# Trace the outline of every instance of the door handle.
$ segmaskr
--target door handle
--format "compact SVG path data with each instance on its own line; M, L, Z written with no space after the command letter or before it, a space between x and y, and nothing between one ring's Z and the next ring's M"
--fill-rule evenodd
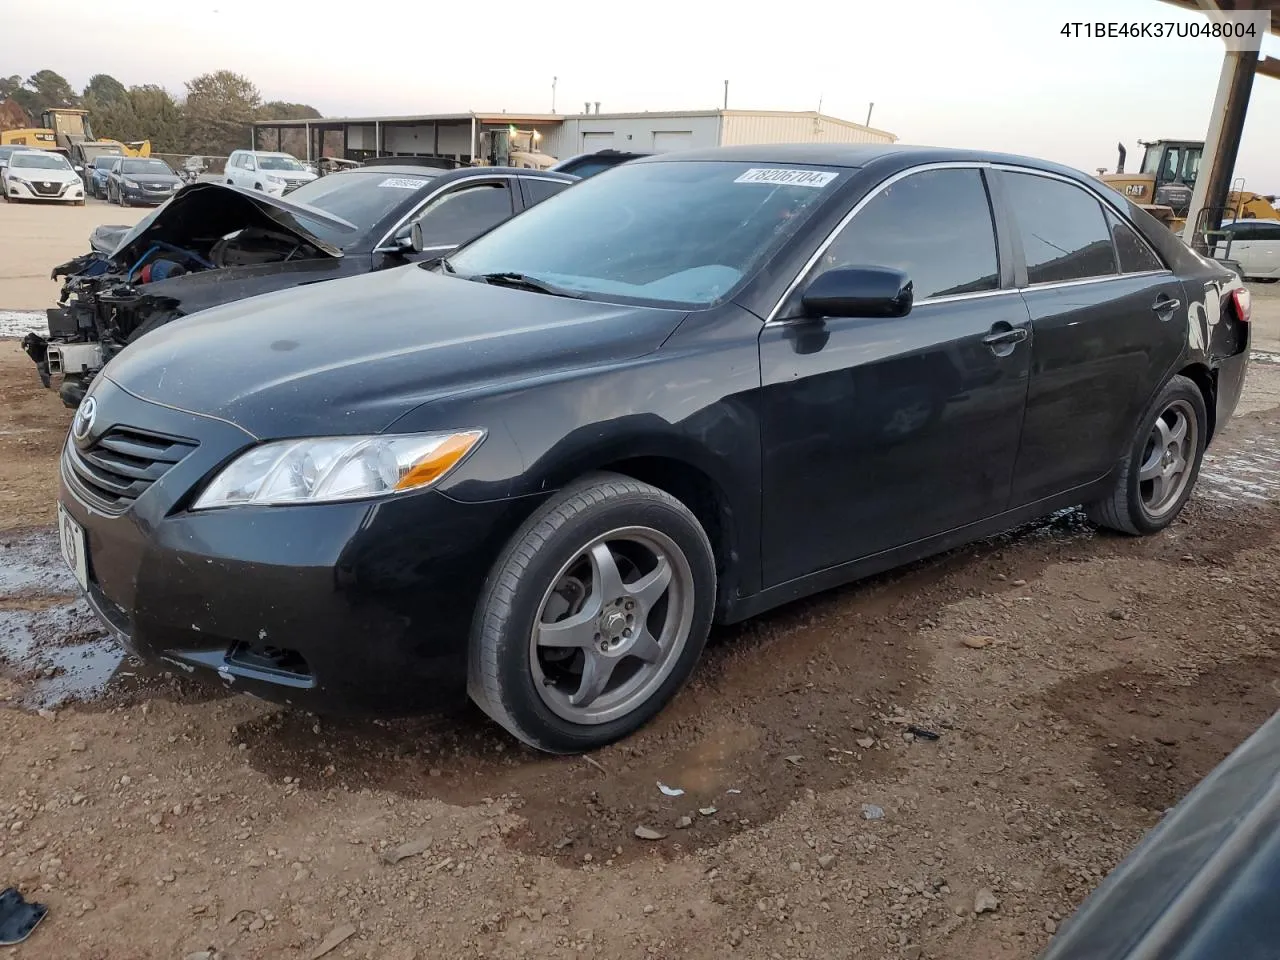
M1015 344L1026 339L1028 334L1026 328L1014 328L1012 329L995 332L989 334L983 338L983 343L989 346L994 346L1006 344Z
M1181 306L1181 300L1161 295L1152 305L1152 310L1164 320Z

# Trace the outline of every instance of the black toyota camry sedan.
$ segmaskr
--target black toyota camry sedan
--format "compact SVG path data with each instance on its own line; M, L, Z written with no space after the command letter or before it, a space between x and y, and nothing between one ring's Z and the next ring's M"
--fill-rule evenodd
M586 751L635 731L672 699L694 670L710 628L1077 504L1100 525L1129 535L1154 534L1172 522L1191 493L1206 447L1237 404L1248 360L1250 297L1233 272L1196 254L1118 193L1077 171L1022 157L897 146L751 146L636 159L523 212L441 260L273 293L214 308L152 334L109 362L78 411L62 453L58 518L65 555L96 611L130 649L254 694L322 711L428 711L465 693L514 736L549 753Z

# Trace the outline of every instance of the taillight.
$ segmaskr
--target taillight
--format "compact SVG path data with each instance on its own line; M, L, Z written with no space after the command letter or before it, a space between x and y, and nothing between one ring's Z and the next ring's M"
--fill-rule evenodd
M1251 318L1251 293L1247 288L1239 287L1232 291L1232 297L1238 317L1242 322L1250 322Z

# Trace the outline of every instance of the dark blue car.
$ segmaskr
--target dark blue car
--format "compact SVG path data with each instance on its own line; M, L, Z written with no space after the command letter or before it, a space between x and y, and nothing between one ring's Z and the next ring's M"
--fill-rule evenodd
M86 190L89 196L101 199L106 199L106 183L111 166L115 161L123 159L120 155L104 154L91 160L85 169L84 175Z

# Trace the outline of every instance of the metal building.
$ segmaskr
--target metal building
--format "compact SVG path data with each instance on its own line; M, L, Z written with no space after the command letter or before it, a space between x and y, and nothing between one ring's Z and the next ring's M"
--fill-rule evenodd
M284 131L303 132L307 161L324 155L359 160L381 155L416 155L445 156L468 164L479 150L480 136L487 130L511 126L539 132L541 150L561 159L581 153L608 148L653 152L760 143L809 142L854 143L894 143L898 138L890 132L815 112L754 111L717 109L707 111L558 114L520 114L501 112L475 112L425 115L329 118L306 120L265 120L254 122L252 147L267 150L281 149Z

